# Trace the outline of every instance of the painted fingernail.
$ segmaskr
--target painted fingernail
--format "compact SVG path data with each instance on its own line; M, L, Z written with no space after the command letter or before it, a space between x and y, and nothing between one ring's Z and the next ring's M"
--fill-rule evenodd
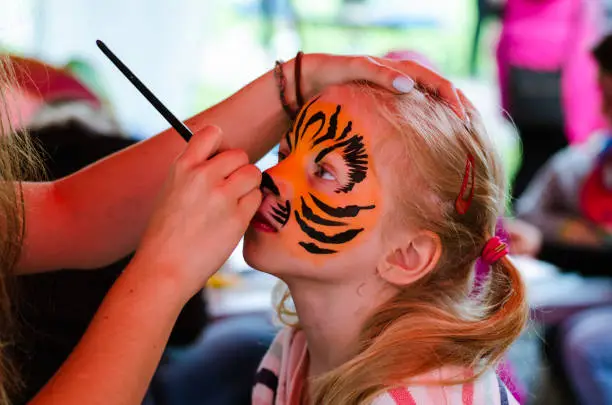
M404 76L398 76L393 82L393 87L400 92L404 93L408 93L409 92L414 88L415 84L414 80L408 77Z

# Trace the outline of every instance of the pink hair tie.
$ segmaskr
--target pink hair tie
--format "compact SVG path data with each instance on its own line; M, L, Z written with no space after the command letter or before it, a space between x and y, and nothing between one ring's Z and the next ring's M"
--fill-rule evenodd
M509 250L507 244L503 242L498 236L493 237L487 241L481 255L482 260L489 266L494 264L509 253Z

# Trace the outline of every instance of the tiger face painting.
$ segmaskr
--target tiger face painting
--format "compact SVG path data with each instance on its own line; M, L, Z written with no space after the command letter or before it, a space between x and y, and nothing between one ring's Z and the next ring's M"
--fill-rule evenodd
M321 98L312 100L303 107L292 128L284 137L279 148L279 163L264 173L261 186L263 195L261 207L251 223L245 239L245 258L257 267L258 257L262 255L262 251L276 250L275 257L289 256L309 263L321 264L349 252L355 252L376 226L380 215L380 189L373 163L371 133L361 122L350 113L356 110L342 103Z

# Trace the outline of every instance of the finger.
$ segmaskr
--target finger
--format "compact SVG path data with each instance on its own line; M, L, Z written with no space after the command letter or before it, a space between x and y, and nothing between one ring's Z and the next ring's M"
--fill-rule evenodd
M467 107L471 109L475 109L474 105L473 104L465 95L462 90L458 89L456 89L458 95L460 100L464 107Z
M262 174L260 170L254 165L248 165L237 170L228 177L226 182L223 187L228 194L238 199L249 193L254 189L258 189L261 182Z
M205 170L209 171L215 178L221 179L225 179L237 170L242 167L249 164L249 159L247 154L243 150L237 149L233 149L218 153L204 164Z
M201 130L194 134L183 153L179 158L179 160L193 166L201 163L207 160L211 156L218 151L222 140L222 133L219 127L213 126L206 126Z
M395 93L408 93L414 88L415 82L412 77L378 61L377 58L360 56L361 57L351 57L350 65L353 73L353 80L364 80L375 84Z
M262 199L262 194L259 188L252 190L241 198L238 203L238 209L243 221L247 223L251 220L257 211L261 203Z
M460 119L465 120L467 116L464 106L455 87L452 82L439 75L433 71L415 62L411 62L408 66L408 70L417 83L423 84L427 88L433 90L439 97L445 101Z
M439 96L448 103L450 107L457 116L464 121L468 119L463 103L461 101L456 88L449 80L447 83L443 84L439 87L437 89Z
M454 112L462 119L466 119L467 117L464 106L454 85L449 81L434 71L415 61L411 60L396 61L379 58L372 58L378 63L392 67L399 72L410 76L416 82L433 91L446 101Z
M467 113L467 109L471 110L472 112L476 110L473 104L465 95L462 90L458 89L456 89L458 95L462 105L465 116L465 120L469 122L470 118L468 114Z

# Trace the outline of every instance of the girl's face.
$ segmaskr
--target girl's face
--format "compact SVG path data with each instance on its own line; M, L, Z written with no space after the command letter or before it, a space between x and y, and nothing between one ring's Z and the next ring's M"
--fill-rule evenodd
M311 101L303 108L290 132L286 134L280 145L278 164L266 171L262 180L263 201L245 236L244 253L246 261L255 268L278 275L293 275L321 279L342 279L360 269L374 270L382 252L380 220L386 198L382 195L378 174L374 165L373 146L375 138L382 135L372 120L364 118L373 115L369 103L351 96L350 89L338 87L328 91L322 96Z

